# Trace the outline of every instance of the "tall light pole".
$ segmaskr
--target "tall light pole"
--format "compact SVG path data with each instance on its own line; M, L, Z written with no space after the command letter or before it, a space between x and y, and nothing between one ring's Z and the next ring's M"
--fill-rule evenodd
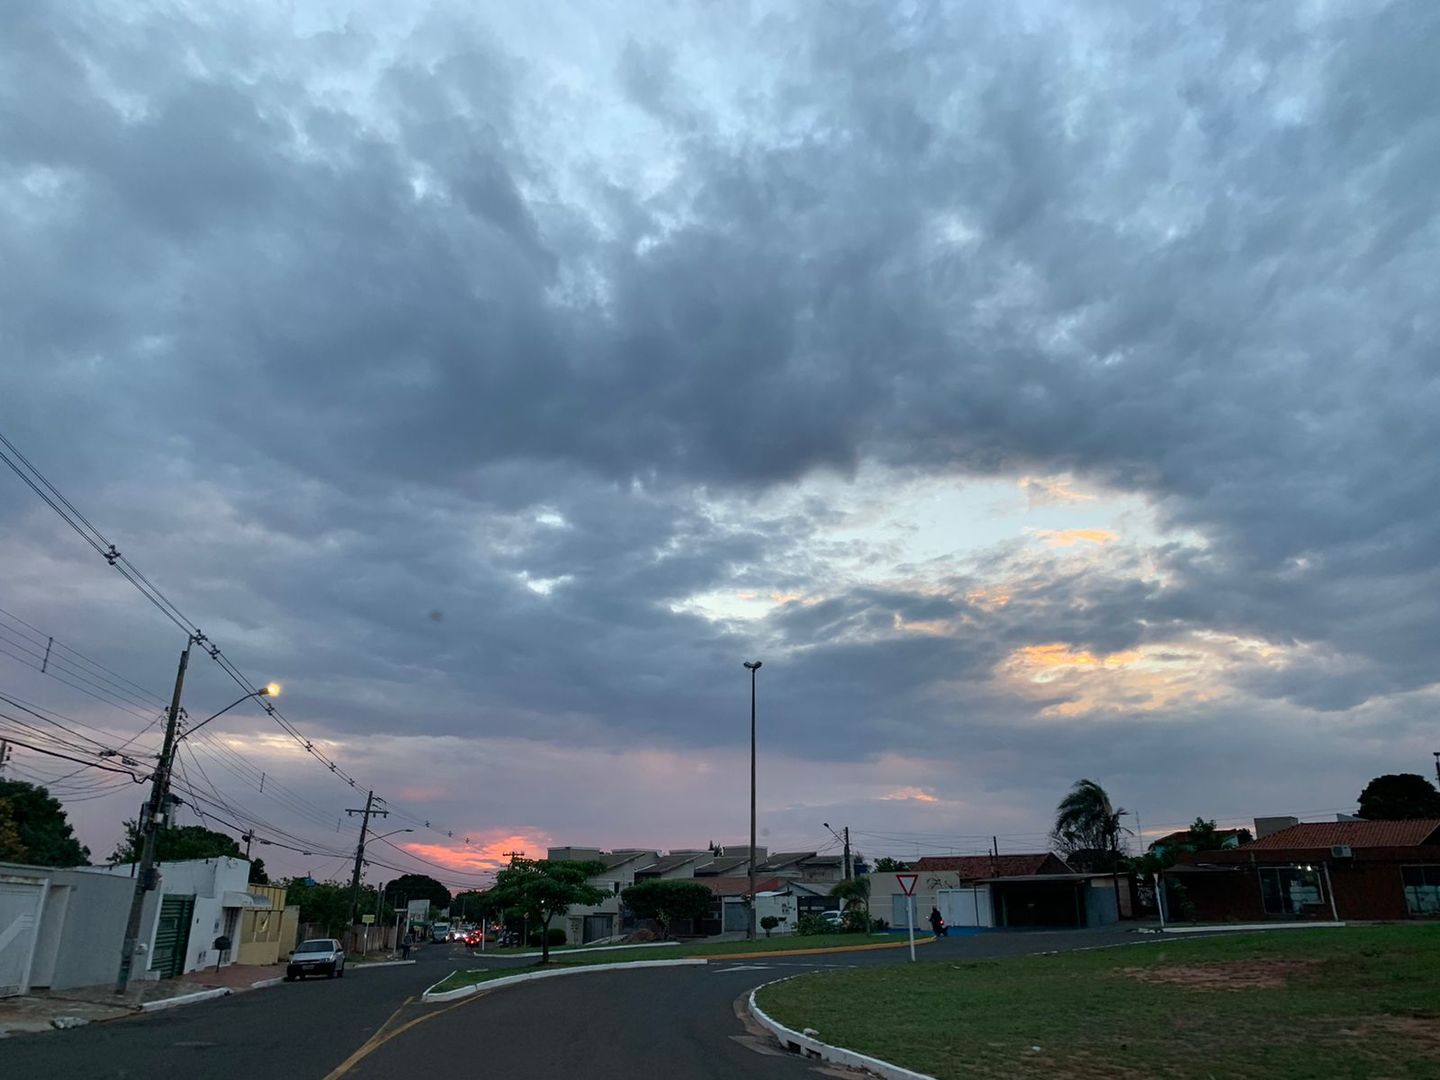
M750 825L749 876L748 937L751 941L757 939L756 899L756 714L756 673L762 665L762 661L745 661L743 666L751 672L750 770Z

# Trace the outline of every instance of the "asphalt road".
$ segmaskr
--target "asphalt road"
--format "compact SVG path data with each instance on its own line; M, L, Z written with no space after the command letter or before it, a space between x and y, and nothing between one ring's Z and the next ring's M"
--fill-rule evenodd
M500 1075L509 1080L542 1080L563 1075L613 1080L649 1076L682 1078L817 1077L828 1069L783 1053L738 1017L735 1004L757 984L819 968L905 963L905 950L733 961L700 966L586 974L515 986L440 1005L420 1005L418 994L449 971L474 962L457 946L429 946L418 952L415 966L350 970L343 979L287 984L208 1002L62 1032L16 1037L0 1042L0 1075L57 1080L112 1080L174 1076L219 1080L248 1080L272 1076L309 1080L404 1080L415 1077ZM1132 932L1111 930L1049 933L1001 933L943 940L919 949L921 960L996 957L1137 941ZM489 961L484 963L519 966L530 961Z

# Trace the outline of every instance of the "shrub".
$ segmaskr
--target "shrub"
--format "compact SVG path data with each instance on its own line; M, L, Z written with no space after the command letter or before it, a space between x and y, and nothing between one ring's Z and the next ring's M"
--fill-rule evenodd
M565 930L558 928L551 928L548 932L549 945L553 946L566 944L567 936ZM542 937L538 930L530 934L527 943L530 947L542 947Z
M797 918L797 933L802 936L809 935L827 934L834 932L836 928L819 915L811 913L804 913Z
M781 920L777 917L773 915L766 915L760 921L760 925L765 931L767 939L771 936L771 931L780 925Z

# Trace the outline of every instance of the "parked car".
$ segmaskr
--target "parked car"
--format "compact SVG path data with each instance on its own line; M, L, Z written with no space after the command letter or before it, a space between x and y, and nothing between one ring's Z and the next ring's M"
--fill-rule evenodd
M328 978L343 977L345 966L345 953L338 939L321 939L308 939L300 943L291 954L286 970L285 981L303 979L310 975L325 974Z
M837 910L830 910L821 913L821 918L832 927L837 928L844 928L844 912Z

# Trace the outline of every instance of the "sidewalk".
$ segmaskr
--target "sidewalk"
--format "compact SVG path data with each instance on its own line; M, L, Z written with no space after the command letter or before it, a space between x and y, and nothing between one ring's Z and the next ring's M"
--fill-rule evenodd
M112 986L81 987L0 999L0 1039L12 1034L45 1031L114 1019L143 1010L165 1007L163 1003L209 991L242 992L284 977L285 964L261 967L237 965L188 973L175 979L134 982L126 995L116 995Z

